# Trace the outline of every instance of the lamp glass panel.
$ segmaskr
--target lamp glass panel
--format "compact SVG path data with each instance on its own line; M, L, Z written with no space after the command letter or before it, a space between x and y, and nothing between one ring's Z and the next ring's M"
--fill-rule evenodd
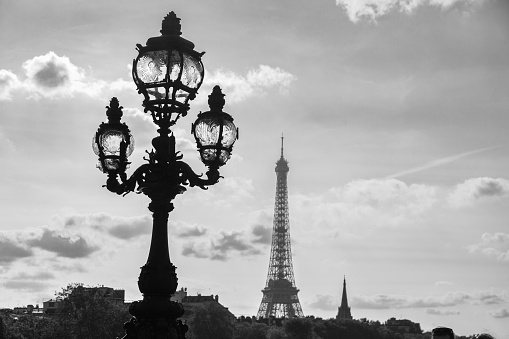
M193 89L197 88L201 81L203 77L203 68L201 62L192 56L188 54L184 54L184 61L183 65L184 69L181 79L182 84L188 87Z
M120 145L124 138L123 133L118 130L111 129L104 132L100 137L99 141L103 149L104 155L120 155Z
M99 147L96 142L96 135L94 135L92 139L92 147L95 154L99 156L100 154Z
M201 146L207 146L216 145L218 141L219 137L220 126L215 119L206 118L198 121L198 122L195 126L195 136Z
M233 122L225 120L223 123L222 145L227 148L229 148L236 141L237 135L237 131L236 127Z
M128 157L133 153L135 146L135 140L131 133L129 133L129 138L130 142L128 146L127 144L126 157ZM125 142L125 139L124 140Z
M168 55L167 50L159 50L157 51L150 51L145 53L138 59L136 71L139 78L142 82L147 83L154 83L164 81L167 73ZM172 57L173 60L173 54Z
M118 170L120 167L120 160L118 159L105 159L104 162L105 166L107 170Z
M176 99L178 102L185 103L185 102L189 95L189 93L184 90L180 89L176 91Z
M229 152L225 150L221 150L219 159L220 159L221 164L225 164L230 158L230 152Z
M217 149L203 149L201 152L202 161L206 164L213 162L215 162L217 158ZM224 165L230 158L230 152L229 152L225 150L220 150L219 155L219 161L220 165Z
M169 73L169 77L171 81L175 81L177 80L180 73L181 65L181 59L180 55L177 51L173 50L171 54L169 65L170 72Z
M204 163L211 162L215 160L217 155L216 154L217 151L214 149L203 149L201 153L202 160Z

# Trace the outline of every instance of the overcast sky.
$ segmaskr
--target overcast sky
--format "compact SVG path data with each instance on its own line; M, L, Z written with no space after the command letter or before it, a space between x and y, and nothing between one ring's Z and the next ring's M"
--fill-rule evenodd
M384 321L391 317L412 319L428 331L437 326L449 326L462 335L489 331L498 338L509 338L509 113L509 2L505 0L224 0L160 1L20 0L0 0L0 265L0 308L41 303L70 282L125 288L128 301L141 299L136 280L148 254L151 226L147 197L140 195L116 196L102 187L107 177L95 168L97 161L90 144L111 97L117 96L136 141L132 167L140 166L157 129L143 112L130 72L136 44L158 35L163 17L173 9L181 19L183 37L194 42L198 51L204 51L205 80L188 116L180 120L174 131L185 160L199 173L207 171L200 161L189 129L198 112L207 110L206 97L217 83L226 95L226 108L241 131L231 159L221 172L225 179L205 192L195 187L175 199L175 209L170 216L170 252L182 286L192 293L213 294L236 315L256 315L268 269L276 177L273 169L280 154L280 136L285 134L285 155L289 163L289 200L294 274L304 315L335 317L341 299L342 276L346 276L352 317Z

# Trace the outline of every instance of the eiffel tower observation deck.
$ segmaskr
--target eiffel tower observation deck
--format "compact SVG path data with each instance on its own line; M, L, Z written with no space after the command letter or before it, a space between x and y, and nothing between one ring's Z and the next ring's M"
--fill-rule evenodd
M283 149L283 137L281 137L281 158L277 161L275 170L277 177L272 239L270 259L267 279L265 287L262 291L263 295L262 300L256 317L267 318L273 316L277 318L281 318L304 317L297 293L300 291L296 288L292 261L290 232L288 198L287 175L289 171L288 161L284 158Z

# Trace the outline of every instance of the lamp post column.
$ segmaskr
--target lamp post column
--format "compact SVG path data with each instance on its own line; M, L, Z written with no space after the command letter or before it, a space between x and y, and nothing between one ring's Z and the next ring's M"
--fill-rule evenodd
M171 296L177 291L178 281L175 267L171 262L169 254L168 237L168 222L169 214L173 209L172 201L177 194L181 193L179 174L174 151L175 147L175 137L168 135L168 129L161 128L159 136L153 139L152 143L156 151L150 154L150 170L146 172L143 183L139 186L139 190L151 199L149 209L153 215L153 225L151 243L147 261L142 268L138 281L139 290L143 295L143 300L131 304L129 311L136 319L131 322L131 332L136 334L132 338L140 339L151 338L177 339L185 338L187 326L177 319L183 315L184 311L182 304L170 300ZM131 334L126 327L127 339Z

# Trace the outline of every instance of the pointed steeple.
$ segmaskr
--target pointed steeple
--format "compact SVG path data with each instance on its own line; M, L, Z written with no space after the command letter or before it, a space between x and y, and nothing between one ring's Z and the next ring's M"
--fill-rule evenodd
M348 304L346 288L346 277L344 276L343 288L341 304L340 308L348 308Z
M353 319L351 315L350 308L348 305L347 295L346 288L346 278L344 275L343 287L341 304L339 308L338 309L338 313L336 317L336 319L345 320L351 320Z

